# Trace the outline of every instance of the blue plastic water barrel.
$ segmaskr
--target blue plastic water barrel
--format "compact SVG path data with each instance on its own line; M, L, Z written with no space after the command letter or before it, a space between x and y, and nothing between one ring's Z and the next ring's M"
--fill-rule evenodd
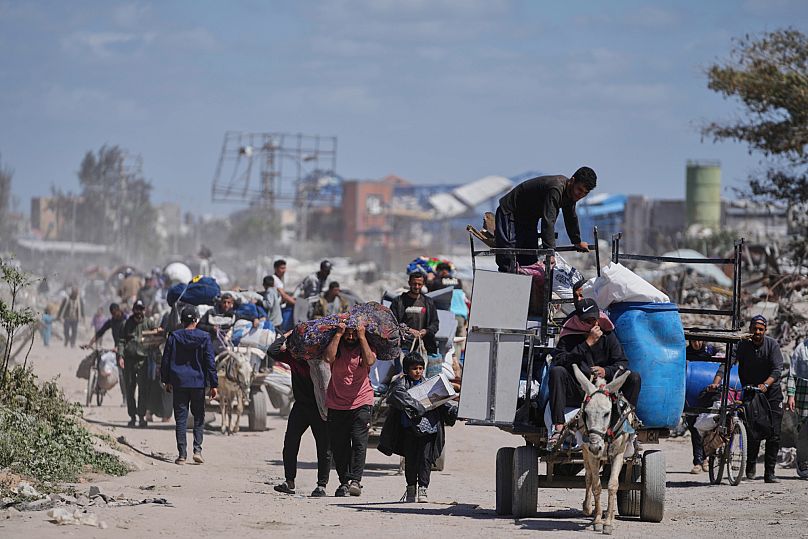
M644 426L650 428L672 428L677 425L685 404L686 362L685 355L686 343L677 305L670 303L643 303L628 302L613 304L609 308L609 315L615 326L615 331L629 361L629 369L640 374L642 382L637 408L637 413Z
M698 406L698 398L700 393L713 381L716 371L721 367L722 363L716 362L687 361L686 386L686 406ZM730 372L730 388L739 390L742 389L738 375L738 366L734 365Z

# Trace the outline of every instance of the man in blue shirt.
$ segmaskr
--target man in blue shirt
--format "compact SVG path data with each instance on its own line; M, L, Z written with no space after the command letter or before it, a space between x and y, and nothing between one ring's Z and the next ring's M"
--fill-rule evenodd
M194 420L193 431L193 459L196 464L203 464L202 446L205 410L205 388L210 386L210 398L217 398L218 379L210 335L196 327L199 320L199 313L195 307L189 305L181 312L181 319L184 329L173 331L166 342L161 365L161 380L166 386L166 391L173 394L173 404L176 423L176 433L178 457L174 462L179 465L184 464L187 458L187 447L186 434L189 405Z

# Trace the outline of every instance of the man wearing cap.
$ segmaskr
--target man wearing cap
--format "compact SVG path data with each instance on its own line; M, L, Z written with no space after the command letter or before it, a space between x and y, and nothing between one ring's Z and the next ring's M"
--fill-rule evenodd
M560 210L563 214L566 229L571 241L580 251L588 252L588 244L581 239L575 204L596 187L597 177L594 171L588 167L581 167L569 179L562 175L543 176L530 179L521 183L500 199L496 214L495 242L497 248L511 248L538 249L540 238L542 248L552 249L556 246L555 225ZM535 263L538 258L534 255L519 255L515 258L509 255L496 255L496 261L500 272L514 272L517 263L524 266ZM537 231L541 220L541 234Z
M765 335L767 328L767 319L761 315L755 315L750 321L751 340L741 340L734 352L733 363L738 363L738 375L742 386L755 386L765 395L771 409L771 433L761 440L749 435L747 449L746 478L751 480L756 478L756 463L760 448L761 441L765 439L764 478L765 483L778 483L775 473L775 467L780 446L780 433L783 414L783 393L779 383L783 368L783 359L777 340ZM723 365L716 374L710 388L715 389L719 387L724 375Z
M585 298L579 301L574 315L563 326L558 344L553 354L552 366L549 374L550 386L550 396L549 403L554 430L549 441L552 446L558 439L564 424L564 408L568 406L579 406L585 396L573 374L572 366L577 364L581 371L602 378L609 382L628 368L628 362L621 345L614 332L614 325L591 298ZM641 387L641 379L638 373L632 371L621 388L622 395L635 407Z
M118 341L116 345L119 364L124 370L124 376L126 384L128 414L130 418L129 427L135 427L135 416L139 417L139 426L143 428L147 426L145 418L147 398L146 393L148 385L148 350L144 345L143 331L157 329L157 324L150 318L145 318L145 306L142 301L138 300L134 302L132 314L125 322ZM137 389L137 398L134 396Z
M299 286L301 298L309 298L320 295L326 287L326 282L331 272L332 264L329 260L322 260L319 271L315 272L304 279Z
M186 306L181 313L182 329L172 332L166 343L161 364L161 380L165 385L166 391L173 394L173 405L176 422L176 435L178 454L175 464L184 464L187 458L187 443L186 436L189 405L193 419L193 459L196 464L203 464L202 447L205 412L205 388L210 387L210 398L217 398L218 379L212 344L209 334L197 328L199 313L194 306Z

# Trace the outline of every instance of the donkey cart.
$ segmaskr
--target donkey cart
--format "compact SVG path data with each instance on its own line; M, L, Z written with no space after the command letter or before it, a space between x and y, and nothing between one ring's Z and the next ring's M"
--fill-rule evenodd
M585 469L584 441L578 432L584 410L569 408L565 409L566 424L560 440L548 445L548 429L552 428L547 403L549 395L549 354L555 349L562 318L554 318L554 307L573 300L552 298L553 269L551 262L554 250L498 249L476 251L472 237L473 291L459 414L469 425L492 426L523 438L524 446L499 448L496 455L496 514L522 518L535 516L541 488L587 488L587 480L580 472ZM664 454L658 450L643 450L634 441L644 444L656 444L669 433L667 428L647 428L635 418L633 408L616 395L622 380L616 386L588 384L584 389L587 400L605 397L614 403L612 422L603 434L604 444L622 442L599 478L603 489L607 489L612 465L619 476L616 497L617 512L623 516L639 517L643 521L660 522L664 515L666 476ZM528 313L530 300L536 293L529 276L477 269L475 257L499 255L532 254L545 261L546 272L539 313ZM594 522L595 528L611 533L611 518L602 523L599 518ZM588 488L584 514L592 514ZM595 487L596 510L600 509L600 489ZM572 246L556 247L555 252L575 250ZM540 463L544 463L544 474L540 473Z

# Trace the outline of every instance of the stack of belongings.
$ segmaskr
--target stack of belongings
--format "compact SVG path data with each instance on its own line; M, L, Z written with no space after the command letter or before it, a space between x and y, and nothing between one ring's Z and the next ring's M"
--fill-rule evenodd
M418 271L426 275L435 274L437 265L443 262L447 263L451 265L450 261L432 257L426 257L422 256L415 259L409 263L406 269L407 276L412 273Z
M560 254L556 253L553 268L553 279L552 288L553 296L557 299L570 299L573 294L573 285L583 279L581 272L569 264ZM544 260L542 259L533 264L526 266L517 265L517 273L530 276L532 280L529 310L530 314L541 314L544 309L543 302L544 298L546 273Z
M166 300L171 309L166 319L165 327L167 334L183 327L180 320L180 316L184 307L189 305L198 306L212 306L221 294L221 288L213 277L197 275L187 283L178 283L171 287L168 291Z
M356 305L347 312L301 323L296 326L286 341L287 349L295 359L310 361L310 370L315 389L315 395L322 418L327 420L327 409L325 405L325 395L330 377L330 368L322 359L323 353L337 331L338 324L343 323L349 328L355 328L361 324L365 327L367 340L376 352L377 360L384 361L392 361L400 358L401 329L390 310L377 302L370 302Z

